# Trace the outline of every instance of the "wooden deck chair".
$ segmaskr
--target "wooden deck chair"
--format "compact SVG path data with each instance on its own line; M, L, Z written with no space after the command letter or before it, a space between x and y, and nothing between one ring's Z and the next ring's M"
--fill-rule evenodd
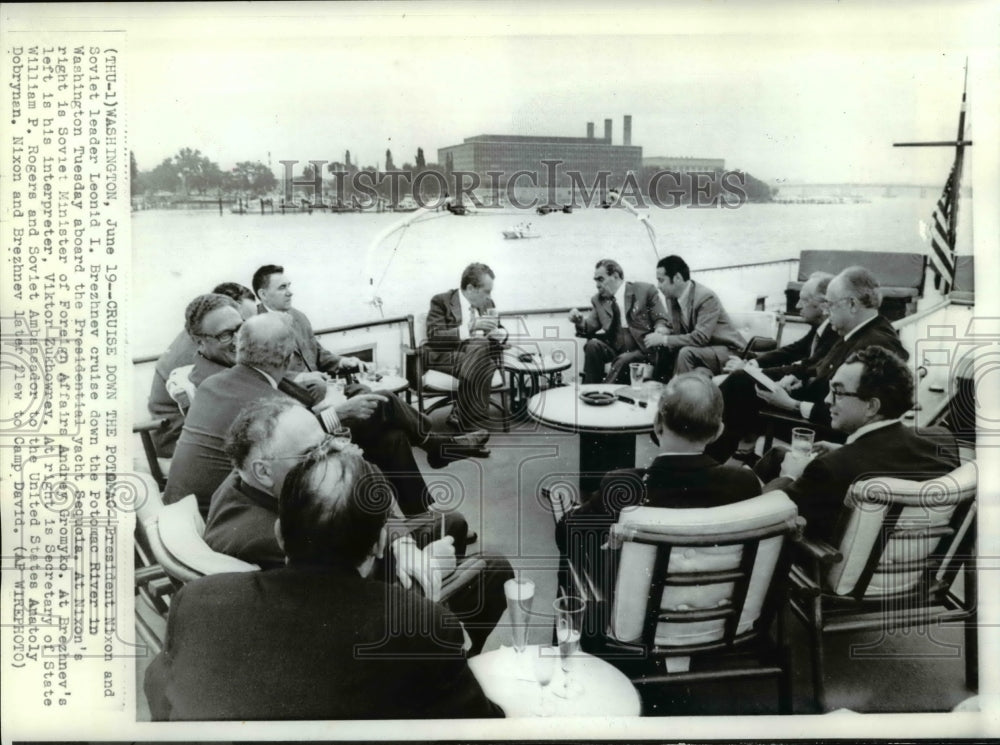
M593 597L602 583L574 572L578 590L596 604L592 618L600 625L593 651L617 666L640 687L687 685L721 680L772 677L778 681L778 712L791 713L790 663L779 612L784 603L791 541L801 529L795 504L782 492L773 492L729 505L700 509L673 509L642 507L626 509L612 529L611 547L621 544L610 597ZM769 633L776 617L779 621L773 642Z
M965 631L965 683L974 690L978 683L975 556L977 468L972 461L942 477L921 482L885 477L854 483L845 500L844 531L838 547L807 538L799 543L803 556L792 568L791 609L810 631L815 701L820 710L826 709L823 641L827 634L924 626L931 628L942 623L962 623ZM958 571L963 571L962 596L954 589Z
M437 410L454 404L457 397L459 383L458 378L439 370L430 369L428 361L429 357L429 349L426 336L426 313L421 313L416 318L414 325L414 340L417 347L404 350L406 355L406 374L411 389L416 392L419 412L429 414ZM491 400L490 405L497 409L500 415L504 432L509 431L510 410L508 400L510 386L502 367L495 372L491 384L491 394L500 396L500 403ZM427 399L437 399L432 403L428 403Z

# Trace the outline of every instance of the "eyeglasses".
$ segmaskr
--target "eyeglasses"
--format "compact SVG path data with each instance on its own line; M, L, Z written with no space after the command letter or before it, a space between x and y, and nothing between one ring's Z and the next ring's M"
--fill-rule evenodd
M860 400L868 400L867 398L862 396L857 392L852 392L834 388L830 391L833 401L835 402L839 399L847 397L848 398L856 398Z
M345 437L332 434L327 434L320 442L301 453L283 456L260 456L259 460L288 460L318 462L324 459L332 453L353 452L360 452L360 449Z
M241 328L242 323L234 328L225 330L217 334L199 334L200 337L214 339L218 342L223 344L231 342Z

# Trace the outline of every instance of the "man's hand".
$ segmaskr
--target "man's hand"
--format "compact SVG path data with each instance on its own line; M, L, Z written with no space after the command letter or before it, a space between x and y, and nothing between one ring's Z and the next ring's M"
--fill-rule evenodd
M778 381L778 385L784 390L790 392L798 389L802 387L802 381L794 375L789 374L786 375Z
M335 412L342 423L348 420L363 421L370 418L379 404L388 400L384 395L366 393L355 396L336 406Z
M780 387L773 392L758 386L756 390L758 397L770 405L783 410L795 411L799 411L799 402L792 398L787 391Z
M302 387L309 395L314 406L319 404L326 398L328 376L320 372L304 372L294 376L293 381Z
M813 443L812 452L815 457L824 456L842 447L842 444L840 444L828 441L822 441Z
M473 331L481 331L487 334L494 331L499 326L499 318L496 316L491 316L479 315L474 321L472 328Z
M568 315L568 320L575 324L580 322L584 319L584 313L577 309L571 309Z
M793 451L786 451L783 458L780 473L781 477L787 477L793 479L797 479L801 475L811 459L807 456Z
M724 365L722 371L725 373L730 373L742 370L755 361L746 361L734 356L730 356Z
M363 371L367 370L367 366L365 362L356 357L341 357L336 370L346 372Z
M410 538L404 537L393 544L396 561L397 576L404 588L411 588L415 579L424 590L424 595L435 602L440 598L442 581L456 569L454 539L451 535L428 544L422 552Z
M648 334L644 337L644 342L647 347L655 347L664 346L667 344L668 334L654 331Z
M498 343L502 343L506 341L508 335L504 329L498 326L492 330L487 334L488 338Z

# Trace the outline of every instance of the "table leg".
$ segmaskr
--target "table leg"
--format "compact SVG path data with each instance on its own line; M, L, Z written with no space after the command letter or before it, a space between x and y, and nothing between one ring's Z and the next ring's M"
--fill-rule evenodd
M630 468L635 466L636 434L592 433L581 433L579 439L580 463L580 482L581 497L598 489L602 478L609 471L621 468Z

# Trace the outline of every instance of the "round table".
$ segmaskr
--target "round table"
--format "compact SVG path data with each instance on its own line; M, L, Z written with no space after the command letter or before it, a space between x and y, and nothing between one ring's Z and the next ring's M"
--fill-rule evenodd
M597 657L581 652L572 659L572 675L582 686L582 692L576 698L564 699L554 693L563 686L563 674L558 658L555 662L555 673L544 696L552 703L552 717L580 717L639 716L641 712L641 700L636 690L627 677L611 664ZM526 648L524 661L519 660L512 647L505 647L472 657L469 661L469 666L487 697L503 708L508 717L533 717L541 697L541 690L533 675L533 655L538 655L539 645L531 645ZM556 655L555 650L547 650Z
M548 379L549 389L561 385L561 373L571 366L571 356L560 350L547 354L535 352L514 346L503 351L502 368L511 373L512 407L515 413L522 413L529 398L541 390L540 380L543 375ZM531 354L531 359L520 359L521 354Z
M409 386L407 379L401 376L386 376L378 381L358 381L371 389L372 393L386 392L391 393L398 393L406 390ZM313 407L313 411L318 413L332 406L336 406L346 400L342 392L338 392L333 381L327 383L327 389L326 396L323 401Z
M532 419L553 429L580 434L579 446L580 460L580 488L583 494L597 489L604 474L614 469L635 466L636 435L651 432L655 413L652 407L644 407L617 400L609 405L597 406L584 403L579 394L592 391L616 392L623 387L616 384L587 384L550 389L537 393L528 400L526 411Z

